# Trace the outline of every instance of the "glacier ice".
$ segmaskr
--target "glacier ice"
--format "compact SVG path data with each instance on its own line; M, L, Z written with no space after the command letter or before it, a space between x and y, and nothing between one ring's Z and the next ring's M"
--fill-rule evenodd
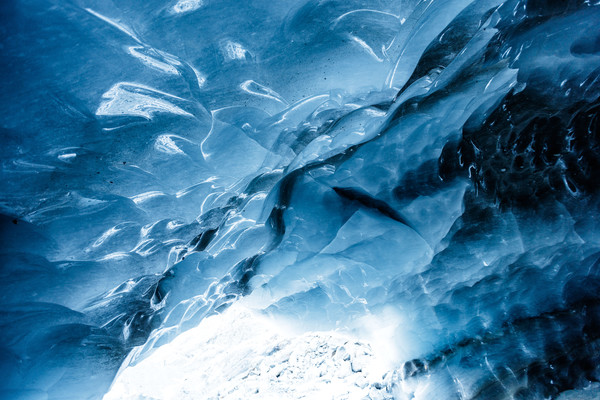
M600 223L599 219L600 3L590 0L304 0L262 1L162 0L109 2L102 0L13 0L0 3L1 101L0 290L0 399L190 398L487 399L594 399L600 396Z

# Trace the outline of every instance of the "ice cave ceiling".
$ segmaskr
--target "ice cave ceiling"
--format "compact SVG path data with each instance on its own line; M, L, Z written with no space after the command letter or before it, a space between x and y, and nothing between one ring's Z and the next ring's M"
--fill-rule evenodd
M0 399L393 399L406 400L600 399L600 132L600 2L591 0L6 0L0 2L0 177Z

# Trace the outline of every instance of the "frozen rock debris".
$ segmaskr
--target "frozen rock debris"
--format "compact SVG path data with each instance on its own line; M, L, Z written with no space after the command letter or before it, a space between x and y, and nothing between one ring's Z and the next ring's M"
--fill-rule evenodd
M314 399L519 400L600 398L600 135L600 2L589 0L251 0L122 0L0 1L2 73L0 96L0 399Z

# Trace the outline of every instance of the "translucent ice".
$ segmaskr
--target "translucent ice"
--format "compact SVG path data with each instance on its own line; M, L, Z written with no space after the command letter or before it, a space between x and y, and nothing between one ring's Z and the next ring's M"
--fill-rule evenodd
M599 219L600 3L587 0L384 0L180 1L19 0L0 3L1 98L0 287L0 399L157 398L245 398L500 399L597 398L600 388L600 231Z

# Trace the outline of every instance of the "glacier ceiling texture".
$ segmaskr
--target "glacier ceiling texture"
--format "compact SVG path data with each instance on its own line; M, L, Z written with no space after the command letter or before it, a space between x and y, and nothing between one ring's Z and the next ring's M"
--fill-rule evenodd
M600 399L600 223L599 219L600 3L596 0L113 0L5 0L0 3L1 100L0 395L2 399L510 399Z

